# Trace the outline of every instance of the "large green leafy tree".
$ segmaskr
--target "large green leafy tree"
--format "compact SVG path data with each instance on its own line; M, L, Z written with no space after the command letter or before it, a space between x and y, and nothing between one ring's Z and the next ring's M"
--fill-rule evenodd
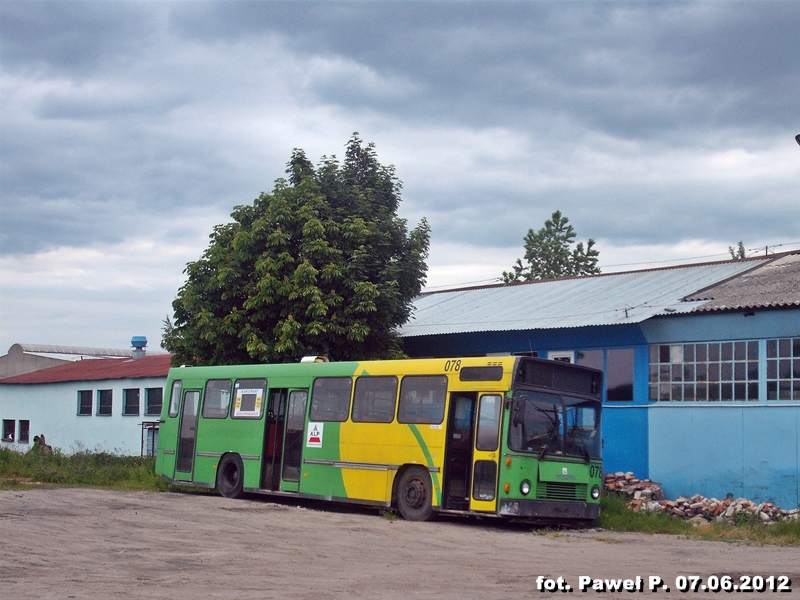
M575 244L576 232L567 218L559 211L555 211L542 228L537 231L530 229L524 239L526 265L518 258L511 272L504 272L502 278L505 283L601 273L597 264L600 252L594 247L595 241L590 238L584 247L583 241Z
M316 169L301 150L295 149L287 166L288 179L277 179L272 193L262 193L251 205L237 206L232 213L233 222L215 226L210 243L200 259L187 265L187 279L173 303L174 320L166 319L162 347L175 354L175 364L232 364L294 361L304 355L327 355L336 360L402 357L401 345L394 329L409 318L413 300L425 282L430 229L425 219L409 233L406 220L397 217L401 186L392 167L379 164L373 144L364 145L355 133L348 143L342 165L333 157L324 157Z

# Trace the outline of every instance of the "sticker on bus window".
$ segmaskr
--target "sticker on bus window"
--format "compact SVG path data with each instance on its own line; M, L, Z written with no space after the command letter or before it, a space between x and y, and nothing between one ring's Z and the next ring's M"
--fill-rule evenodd
M234 417L260 417L261 415L263 400L263 389L257 388L238 388L236 391L236 398L234 406Z
M313 448L322 448L323 430L324 423L320 422L319 423L309 422L308 429L307 442L306 447Z

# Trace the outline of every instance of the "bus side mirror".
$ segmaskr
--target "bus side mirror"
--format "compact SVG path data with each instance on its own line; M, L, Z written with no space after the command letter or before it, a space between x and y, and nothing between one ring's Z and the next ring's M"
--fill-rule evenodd
M518 426L524 422L524 417L526 397L517 397L512 399L512 417L511 421L513 426Z

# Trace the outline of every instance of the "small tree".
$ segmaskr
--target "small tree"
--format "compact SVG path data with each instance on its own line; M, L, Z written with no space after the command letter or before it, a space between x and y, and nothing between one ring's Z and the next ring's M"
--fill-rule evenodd
M747 258L745 248L742 241L739 241L736 248L729 246L729 251L731 258L735 260Z
M162 347L174 353L177 364L228 364L293 361L306 354L329 355L337 360L398 357L403 355L395 328L409 319L412 301L424 285L430 232L426 220L409 233L405 221L396 215L401 185L395 176L393 167L379 164L373 144L364 145L356 133L347 144L343 165L333 157L324 157L316 170L303 151L295 149L287 166L288 180L278 179L271 194L263 193L251 205L237 206L232 213L233 222L214 227L210 243L200 259L187 265L187 280L173 303L174 321L165 320Z
M590 238L585 246L581 241L572 248L577 233L564 215L559 211L555 211L552 216L538 232L530 229L524 239L525 254L524 258L527 264L518 259L510 272L504 272L502 278L505 283L601 273L597 264L600 252L594 248L595 241Z

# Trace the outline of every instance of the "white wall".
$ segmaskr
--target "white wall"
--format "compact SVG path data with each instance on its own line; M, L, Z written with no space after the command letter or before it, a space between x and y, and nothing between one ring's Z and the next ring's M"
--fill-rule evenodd
M0 419L17 421L30 420L30 440L28 444L0 442L0 446L24 452L33 447L34 436L44 434L47 444L68 454L84 450L130 455L141 455L142 421L159 421L158 415L145 415L145 388L165 388L166 377L41 384L0 384ZM123 416L124 398L123 389L140 388L140 408L138 416ZM97 416L97 392L101 389L113 389L112 416ZM91 390L93 399L92 414L88 416L78 416L78 390Z

